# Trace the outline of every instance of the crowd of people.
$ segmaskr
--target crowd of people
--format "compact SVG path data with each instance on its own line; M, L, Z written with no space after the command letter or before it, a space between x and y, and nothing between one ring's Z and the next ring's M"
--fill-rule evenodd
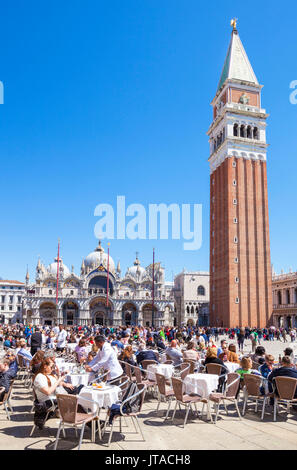
M83 384L76 387L65 381L65 372L60 372L56 362L56 355L64 352L70 344L74 345L73 353L78 364L95 379L99 372L106 371L106 380L115 383L123 375L123 363L141 367L144 360L152 360L159 363L159 352L163 352L175 367L187 360L193 361L200 364L201 370L209 364L217 364L222 366L222 375L227 374L226 362L239 365L233 369L239 374L242 381L245 374L254 374L262 377L268 381L269 391L272 391L273 379L278 376L297 377L293 349L289 347L285 348L283 355L276 358L266 353L264 341L279 341L288 342L288 335L293 342L296 337L295 330L278 329L273 327L264 329L248 328L217 328L192 326L151 328L139 326L135 327L127 326L112 327L94 326L72 326L56 325L52 327L16 324L14 325L0 325L0 347L3 353L0 362L0 401L8 391L11 384L18 374L18 369L24 364L30 368L35 396L36 410L40 409L35 422L43 425L38 419L56 400L56 393L79 394ZM246 339L251 340L252 347L251 354L243 354ZM224 380L220 380L219 388L222 388Z

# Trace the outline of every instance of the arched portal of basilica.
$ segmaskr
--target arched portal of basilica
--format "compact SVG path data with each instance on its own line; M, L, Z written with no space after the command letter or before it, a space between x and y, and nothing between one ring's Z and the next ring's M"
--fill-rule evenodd
M108 307L106 304L106 298L102 297L97 297L91 301L89 310L90 314L90 317L92 325L109 326L111 326L111 317L112 305L110 301Z

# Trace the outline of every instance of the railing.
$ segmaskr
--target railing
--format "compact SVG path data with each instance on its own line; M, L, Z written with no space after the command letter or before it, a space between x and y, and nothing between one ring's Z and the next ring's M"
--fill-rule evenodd
M281 304L273 305L273 309L282 309L293 308L297 308L297 303L292 303L294 304Z
M278 274L278 275L276 274L272 276L272 280L275 281L287 280L294 279L294 278L297 279L297 272L291 272L293 273Z

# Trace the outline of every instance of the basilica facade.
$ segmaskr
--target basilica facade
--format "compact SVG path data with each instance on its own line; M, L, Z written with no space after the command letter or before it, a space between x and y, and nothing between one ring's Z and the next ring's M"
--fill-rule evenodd
M44 325L52 325L60 323L67 325L130 325L159 326L172 325L176 322L173 292L173 285L165 283L164 269L159 262L154 264L154 300L152 291L153 279L153 266L142 267L137 255L133 265L127 269L126 273L122 276L119 262L116 268L112 257L107 254L100 242L94 251L84 258L82 262L80 275L75 274L72 266L71 272L60 257L47 267L38 260L35 282L31 283L27 272L26 281L26 291L23 298L23 322ZM57 269L59 269L58 295L57 294Z

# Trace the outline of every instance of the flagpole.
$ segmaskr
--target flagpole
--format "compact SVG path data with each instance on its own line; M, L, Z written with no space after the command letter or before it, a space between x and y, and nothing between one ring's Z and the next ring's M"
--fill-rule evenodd
M153 277L152 282L152 325L154 328L154 266L155 252L153 247L153 264L152 279Z
M109 300L109 248L110 244L108 241L108 254L107 271L107 291L106 304L108 308Z
M56 305L58 305L58 297L59 281L59 270L60 254L60 239L58 239L58 249L57 266L57 274L56 291Z

